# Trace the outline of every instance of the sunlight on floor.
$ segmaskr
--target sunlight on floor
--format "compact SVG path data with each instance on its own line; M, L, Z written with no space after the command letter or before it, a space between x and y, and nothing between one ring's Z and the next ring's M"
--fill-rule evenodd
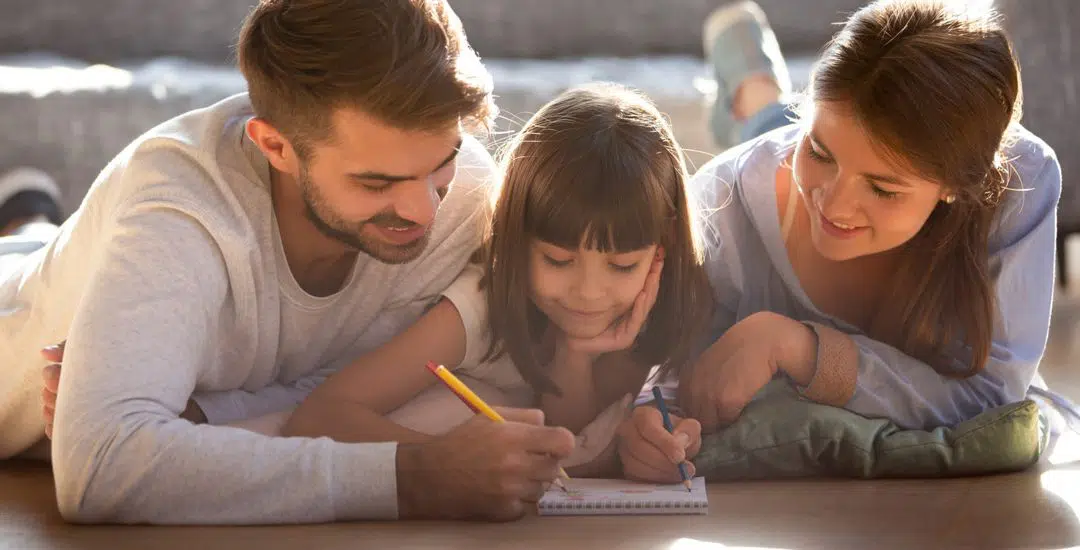
M1053 470L1043 473L1040 477L1041 486L1044 490L1054 494L1068 505L1075 517L1080 521L1080 471L1070 470Z
M769 547L729 546L719 543L709 542L688 538L680 538L673 542L668 550L717 550L721 549L730 550L786 550L781 548Z
M1066 430L1059 438L1047 459L1051 464L1057 466L1075 463L1080 465L1080 433L1070 430Z

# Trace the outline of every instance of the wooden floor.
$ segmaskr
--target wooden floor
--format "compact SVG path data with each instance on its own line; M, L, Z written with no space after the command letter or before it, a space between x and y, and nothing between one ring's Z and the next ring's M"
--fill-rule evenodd
M710 512L708 516L555 518L530 516L516 523L494 525L462 523L359 523L311 526L206 528L74 526L63 523L55 507L49 470L35 464L8 464L0 467L0 547L24 550L140 548L202 550L221 548L294 549L355 548L497 548L560 549L602 547L607 550L647 548L681 550L721 548L819 548L843 549L896 548L1066 548L1080 544L1080 462L1054 465L1047 462L1038 469L1018 474L968 479L901 481L793 481L715 484L710 486Z
M255 548L259 550L345 548L514 548L571 550L576 548L693 550L781 548L879 549L890 548L1080 548L1080 436L1069 433L1036 469L1018 474L968 479L901 481L789 481L719 484L711 485L709 516L652 518L606 517L580 518L541 518L533 516L512 524L378 523L252 528L80 527L65 524L57 513L49 469L30 463L0 463L0 549L161 549L210 550L220 548ZM1050 343L1042 371L1052 387L1080 402L1080 289L1058 295ZM1070 266L1074 281L1080 282L1080 265ZM1080 260L1080 243L1074 242L1075 258Z

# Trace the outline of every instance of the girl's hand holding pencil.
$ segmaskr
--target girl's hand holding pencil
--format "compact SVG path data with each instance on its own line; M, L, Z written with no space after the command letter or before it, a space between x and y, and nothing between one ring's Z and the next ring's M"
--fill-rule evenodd
M654 483L679 483L684 481L678 465L683 465L688 477L693 478L696 471L691 461L701 449L701 424L696 420L669 414L672 430L666 429L662 413L657 407L643 405L635 408L630 417L620 425L618 451L626 479Z

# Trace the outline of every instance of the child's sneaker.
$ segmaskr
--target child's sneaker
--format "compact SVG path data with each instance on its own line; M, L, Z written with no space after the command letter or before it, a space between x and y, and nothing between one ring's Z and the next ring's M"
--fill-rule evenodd
M725 148L738 144L741 140L743 122L733 114L734 103L739 86L749 78L758 75L770 76L775 82L781 98L788 96L792 87L787 67L775 36L761 8L754 1L739 1L720 8L711 13L704 26L704 48L706 59L716 82L716 96L710 110L710 125L713 136L719 146Z
M22 167L10 171L0 177L0 235L10 229L14 222L21 220L33 220L40 217L55 225L60 225L63 221L60 205L60 190L52 178L43 172L34 168Z

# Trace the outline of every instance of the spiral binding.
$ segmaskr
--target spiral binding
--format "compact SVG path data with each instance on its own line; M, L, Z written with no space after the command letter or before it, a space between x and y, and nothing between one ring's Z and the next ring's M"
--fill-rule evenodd
M705 503L699 502L649 501L627 502L611 501L595 502L557 502L545 504L543 508L557 511L574 510L642 510L699 509L707 507Z

